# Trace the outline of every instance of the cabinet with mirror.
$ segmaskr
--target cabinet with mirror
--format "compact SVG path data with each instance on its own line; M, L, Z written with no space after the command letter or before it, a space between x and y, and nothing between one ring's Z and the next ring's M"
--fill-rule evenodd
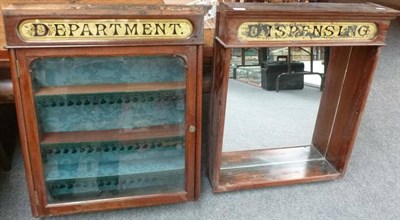
M209 176L214 192L219 192L336 179L344 175L351 153L372 78L390 21L399 15L398 11L374 4L348 4L312 3L305 5L291 4L221 3L217 15L217 23L214 54L213 79L211 97L209 145L210 149Z

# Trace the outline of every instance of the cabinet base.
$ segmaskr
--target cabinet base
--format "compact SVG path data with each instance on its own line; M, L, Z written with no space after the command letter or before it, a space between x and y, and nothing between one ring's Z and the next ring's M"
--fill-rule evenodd
M294 147L257 150L228 152L224 152L222 156L222 163L220 175L219 185L213 187L213 192L220 192L256 188L310 182L334 179L341 178L341 173L335 169L315 147L311 146L298 146Z

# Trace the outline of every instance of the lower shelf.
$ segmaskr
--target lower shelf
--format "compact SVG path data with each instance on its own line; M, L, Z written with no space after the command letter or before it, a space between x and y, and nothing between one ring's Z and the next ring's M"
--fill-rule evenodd
M88 158L86 163L50 165L45 165L46 181L57 180L79 179L105 177L116 175L120 176L132 174L142 174L179 169L184 169L185 165L185 159L184 150L180 150L179 152L171 152L172 154L167 157L156 157L145 159L138 159L114 161L101 160L108 157L106 155L95 158Z
M113 198L118 197L165 193L180 192L185 191L185 169L177 169L175 170L169 170L158 172L129 175L123 175L91 178L62 180L50 181L46 181L46 185L48 190L48 203L70 202L87 200Z
M224 152L222 156L222 161L220 175L219 185L215 191L218 192L234 190L247 189L286 184L325 180L338 178L341 174L312 146L299 146L296 147L256 150L228 152Z
M185 181L186 177L185 168L185 136L175 136L179 133L173 130L166 135L162 132L157 132L156 138L146 139L146 134L154 129L146 130L139 132L134 132L135 136L130 135L131 140L115 141L113 136L100 136L110 140L106 141L77 142L56 143L52 141L42 141L41 149L48 199L49 203L69 202L142 195L165 193L185 192ZM85 140L94 140L88 135Z

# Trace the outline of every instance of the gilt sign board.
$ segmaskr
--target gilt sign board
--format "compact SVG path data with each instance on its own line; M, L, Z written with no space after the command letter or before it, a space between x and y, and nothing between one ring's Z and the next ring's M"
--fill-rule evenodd
M193 31L193 27L190 21L186 19L83 19L30 19L20 23L18 27L19 36L22 40L27 42L70 41L93 41L126 40L150 40L152 39L157 40L174 39L172 40L186 39L190 37Z
M245 22L240 25L237 32L239 40L244 41L286 41L290 40L297 41L332 41L363 40L367 41L374 40L378 34L378 28L376 24L371 22L264 22Z

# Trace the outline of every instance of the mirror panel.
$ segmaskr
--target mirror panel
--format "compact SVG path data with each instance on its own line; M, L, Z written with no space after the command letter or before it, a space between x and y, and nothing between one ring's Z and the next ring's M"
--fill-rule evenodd
M236 48L231 51L231 62L229 78L223 141L223 152L227 152L260 149L299 146L310 146L320 102L323 79L326 71L325 47L301 48L292 48L282 47L280 48ZM289 62L292 64L288 74Z

